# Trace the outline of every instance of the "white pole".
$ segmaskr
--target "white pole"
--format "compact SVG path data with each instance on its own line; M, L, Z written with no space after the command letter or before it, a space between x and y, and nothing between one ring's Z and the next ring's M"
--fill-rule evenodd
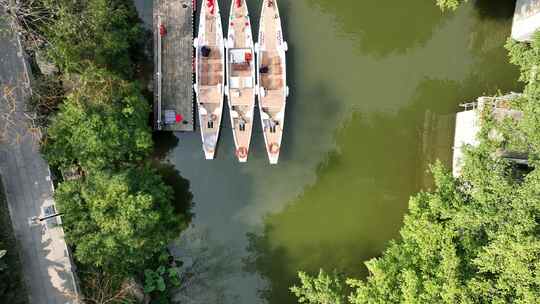
M157 57L157 69L158 67L157 76L157 104L158 102L157 109L157 126L160 131L161 129L161 122L162 112L161 108L162 96L162 65L161 61L162 51L161 23L161 16L159 12L158 16L157 29L158 38Z

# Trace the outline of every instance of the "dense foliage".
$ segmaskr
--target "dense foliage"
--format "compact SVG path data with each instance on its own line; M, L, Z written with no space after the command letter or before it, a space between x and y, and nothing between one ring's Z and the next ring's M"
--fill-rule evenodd
M539 158L540 148L540 75L538 69L540 62L540 32L537 32L530 43L526 44L509 40L506 46L509 51L510 57L510 61L520 67L521 73L520 80L526 83L522 98L518 99L511 105L520 110L525 114L521 120L517 121L509 121L502 125L499 129L509 139L508 143L513 149L521 151L527 151L530 155L531 160L536 163Z
M48 87L38 92L53 92L62 96L43 96L54 105L53 111L46 111L48 122L42 151L48 162L73 179L61 182L55 194L55 199L62 217L67 242L72 247L77 264L84 300L93 303L124 303L132 298L131 287L145 280L145 269L158 269L159 257L166 254L166 247L186 227L188 211L178 207L191 205L189 186L172 189L152 167L150 156L153 146L149 121L150 107L136 78L136 73L143 64L143 30L132 0L34 0L31 6L42 21L37 23L37 30L45 42L42 46L60 73L51 76L54 88ZM166 303L170 295L158 288L148 292L162 303ZM167 265L168 281L174 279L175 270Z
M349 297L350 303L535 303L540 296L540 236L537 232L540 228L540 172L534 170L520 184L509 175L510 168L504 161L493 161L490 156L479 154L469 156L470 165L474 165L476 169L468 171L466 177L456 180L439 166L435 166L434 173L437 189L431 193L421 193L411 199L409 213L406 217L401 232L402 240L392 242L381 258L371 260L366 264L371 274L366 281L349 278L348 283L353 290ZM335 297L334 290L320 274L315 283L306 284L306 279L302 277L303 289L292 289L299 298L311 299L300 303L334 303L322 300L329 296ZM313 290L307 287L325 283L328 287Z
M370 274L366 280L350 278L345 281L322 273L317 277L300 276L302 287L292 287L292 291L302 303L322 304L335 303L327 299L346 295L349 304L369 303L537 303L540 298L540 179L540 172L537 167L540 150L540 92L537 68L540 63L540 34L529 44L509 41L507 45L510 55L510 61L521 68L521 79L526 85L522 96L502 106L523 111L522 119L508 119L496 121L486 117L479 136L480 146L467 149L462 175L456 179L439 164L433 167L435 189L431 192L422 192L411 198L408 213L405 217L400 240L392 241L381 257L370 260L366 264ZM529 168L522 168L498 156L501 150L526 152L529 156ZM346 284L352 291L342 293L338 290L347 290L340 284Z
M113 167L126 162L142 160L150 151L152 146L151 134L148 125L149 106L147 102L141 95L139 87L133 83L122 80L106 71L92 68L85 71L77 80L77 84L60 107L60 111L52 120L47 133L47 140L42 150L51 165L65 167L76 164L85 168L98 168Z
M116 173L96 172L82 181L63 182L55 193L59 208L64 214L64 224L68 242L76 248L75 257L82 263L92 265L114 273L131 273L136 269L141 269L149 258L159 254L166 248L167 244L179 235L184 223L182 216L176 215L171 204L172 189L162 183L161 177L149 168L129 168Z
M531 173L520 186L506 174L507 167L502 163L493 164L487 157L482 161L475 157L475 165L482 166L473 172L469 172L468 181L456 180L439 168L434 171L437 189L434 193L421 193L411 200L409 213L406 217L401 232L402 240L391 244L382 257L366 263L371 274L367 281L353 280L348 281L356 290L350 297L350 303L511 303L535 303L540 296L538 272L540 268L540 236L536 233L540 227L536 220L540 215L540 177L538 172Z
M332 304L346 304L345 285L341 276L336 273L330 274L326 273L321 269L317 277L312 277L303 272L299 272L300 286L295 286L291 287L291 292L297 296L299 303L309 303Z
M469 0L436 0L437 5L443 10L450 9L450 10L454 10L458 8L462 3L467 1Z
M124 0L42 0L45 6L52 14L53 20L47 24L44 30L49 45L48 52L52 59L65 72L77 72L82 70L88 62L125 76L132 75L134 65L133 58L138 52L142 43L142 37L143 30L138 21L138 17L132 1Z

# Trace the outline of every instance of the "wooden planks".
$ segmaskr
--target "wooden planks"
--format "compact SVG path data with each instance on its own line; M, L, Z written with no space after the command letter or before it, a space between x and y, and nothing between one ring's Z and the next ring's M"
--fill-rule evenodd
M154 58L155 66L154 89L154 126L156 130L177 131L194 131L194 100L192 84L193 80L193 50L192 46L193 36L193 0L154 0L153 18L154 26ZM172 110L183 117L183 121L167 124L165 120L165 113ZM167 33L161 37L161 53L158 47L159 43L160 29L162 23ZM159 64L161 62L161 90L159 86L160 82L158 78Z

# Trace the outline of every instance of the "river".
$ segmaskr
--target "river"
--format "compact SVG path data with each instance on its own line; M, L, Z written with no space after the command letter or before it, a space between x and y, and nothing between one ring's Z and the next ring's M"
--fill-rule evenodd
M478 95L519 90L517 69L509 64L503 46L510 33L513 6L500 6L503 1L485 0L467 4L455 13L441 13L432 0L279 0L288 46L288 74L291 93L287 106L286 129L279 166L272 167L267 163L260 125L255 126L249 163L241 165L235 161L230 125L226 116L216 160L204 161L199 132L160 138L158 144L167 151L162 161L172 164L191 184L194 200L192 225L173 250L193 270L188 283L177 295L184 303L286 304L295 303L287 288L296 282L297 270L337 269L351 276L365 277L364 261L380 255L390 240L397 238L410 195L432 186L427 167L437 159L450 166L454 120L459 103L473 101ZM258 0L248 0L252 21L256 25L260 9ZM228 17L229 1L219 1L224 20Z

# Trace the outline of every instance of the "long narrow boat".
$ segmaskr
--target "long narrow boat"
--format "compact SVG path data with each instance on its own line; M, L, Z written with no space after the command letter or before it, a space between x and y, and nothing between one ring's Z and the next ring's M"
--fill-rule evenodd
M226 41L227 75L227 85L224 93L227 95L234 141L236 150L236 156L240 162L247 162L252 131L255 102L256 87L255 89L255 78L254 45L252 35L251 24L245 0L234 0L231 5L228 30L228 37Z
M225 75L224 66L224 41L219 6L216 0L205 0L202 5L198 31L198 37L194 39L194 46L196 49L196 82L194 86L197 99L199 122L204 151L206 159L213 159L219 137L220 127L223 114L224 80Z
M287 44L284 40L279 12L278 5L276 0L263 0L259 32L259 40L256 46L258 74L258 92L259 108L266 148L270 164L277 164L278 162L282 139L283 135L286 101L289 91L286 82L286 58L285 54L288 48Z

